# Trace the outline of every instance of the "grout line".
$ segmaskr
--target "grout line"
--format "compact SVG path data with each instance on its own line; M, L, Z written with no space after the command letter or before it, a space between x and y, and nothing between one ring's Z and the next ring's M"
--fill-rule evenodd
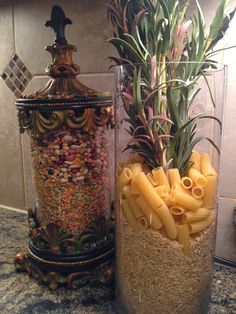
M50 78L46 73L44 74L37 74L33 73L35 74L30 73L33 75L33 79L34 77L41 78L46 78L50 79Z
M25 214L27 214L27 211L25 210L23 210L7 206L0 204L0 210L3 209L9 210Z
M104 75L109 76L114 75L114 72L82 72L84 73L80 73L77 77L78 79L81 75L81 77L84 76L97 76ZM43 73L39 74L35 73L34 72L33 77L36 77L41 78L39 77L46 78L44 77L51 78L46 74L48 73L42 74Z
M81 72L78 76L78 77L80 76L84 76L82 75L87 76L85 75L90 76L95 76L106 75L108 76L116 74L113 72Z
M21 161L22 167L22 176L23 184L24 188L23 189L25 205L26 205L26 199L25 182L24 170L23 157L23 153L22 138L20 134L19 133L20 148L20 152L22 163ZM16 37L15 22L14 5L14 1L12 0L11 2L12 20L13 38L13 44L14 54L16 54ZM19 210L21 209L16 209L16 211L19 211L24 213L26 211ZM10 207L8 208L6 205L6 209L7 208L10 209L15 210Z
M234 197L226 197L222 195L219 195L219 198L225 199L229 199L236 202L236 198Z
M14 54L16 54L16 38L15 34L16 36L15 29L15 23L14 8L14 1L12 0L11 3L12 12L12 16L13 32L13 44Z
M22 136L19 133L20 146L20 150L22 169L21 168L22 172L23 187L24 198L25 204L26 206L26 198L25 181L24 163L23 148ZM16 36L15 23L14 6L14 1L12 0L11 3L12 10L12 14L13 32L13 38L14 54L16 54Z

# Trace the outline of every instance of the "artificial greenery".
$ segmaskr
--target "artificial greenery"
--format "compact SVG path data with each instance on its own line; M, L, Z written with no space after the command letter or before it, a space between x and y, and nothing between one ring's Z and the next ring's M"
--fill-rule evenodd
M112 0L108 5L108 18L114 27L113 38L108 40L117 50L119 56L109 58L118 65L129 64L127 72L127 85L123 87L122 94L128 122L130 126L128 131L132 137L126 149L131 149L139 153L152 168L159 166L168 167L177 167L182 175L186 172L189 166L189 159L194 146L204 138L217 148L210 138L197 137L195 130L199 119L217 119L212 116L207 116L203 114L193 117L189 116L189 108L200 89L196 88L198 79L202 77L207 81L205 73L207 68L214 67L214 63L211 59L213 55L219 51L214 47L223 37L236 10L228 12L226 0L221 0L210 27L206 26L201 8L197 0L197 12L188 18L187 11L190 5L190 1L169 0Z

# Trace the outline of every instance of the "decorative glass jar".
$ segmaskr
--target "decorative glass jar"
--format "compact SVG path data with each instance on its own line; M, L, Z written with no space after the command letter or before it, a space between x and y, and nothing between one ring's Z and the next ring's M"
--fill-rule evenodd
M46 71L49 75L50 79L45 88L16 101L21 132L27 130L30 137L33 174L33 181L37 195L35 210L28 209L29 223L29 238L27 255L19 253L15 258L16 268L25 270L40 282L45 282L53 289L59 285L66 283L69 288L76 288L88 282L111 283L113 276L114 238L114 223L111 213L112 206L109 155L109 126L113 126L112 115L112 97L107 93L100 93L82 84L76 77L80 73L80 68L72 62L72 52L76 50L75 46L68 44L64 36L65 24L72 24L59 6L53 6L51 20L46 22L46 26L53 27L55 34L55 39L53 45L46 48L52 55L52 64L47 67Z
M149 80L148 73L153 73L153 65L117 66L116 125L116 272L116 294L119 313L146 313L161 314L165 313L200 314L207 313L210 299L215 243L217 207L217 189L221 125L225 91L225 67L216 64L180 63L172 63L165 66L157 64L156 89ZM190 76L195 72L196 76Z

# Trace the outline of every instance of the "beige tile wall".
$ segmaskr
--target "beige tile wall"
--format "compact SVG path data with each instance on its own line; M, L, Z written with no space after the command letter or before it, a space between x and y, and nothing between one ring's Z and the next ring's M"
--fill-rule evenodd
M225 258L230 259L236 262L236 228L233 224L233 211L236 204L236 123L235 125L236 117L236 66L235 59L236 47L231 50L226 50L218 60L222 62L228 66L227 94L224 113L224 117L220 164L221 164L220 171L219 190L218 215L217 236L216 243L216 254ZM235 34L236 22L236 18L234 18L229 29L225 35L225 37L221 46L226 47L236 45L236 38ZM206 20L209 20L219 2L218 0L205 1L201 0L200 2L203 6L204 12L207 12ZM235 1L229 0L229 4L232 8L235 4Z
M223 257L236 261L236 227L233 226L233 210L236 205L236 123L235 125L236 117L236 65L235 58L236 48L223 52L217 56L217 61L226 64L228 67L227 94L224 111L223 132L221 146L220 169L219 191L218 214L218 218L216 246L216 254ZM218 0L211 0L207 1L203 0L198 0L204 13L204 17L208 25L212 18L220 1ZM236 24L236 18L234 18L229 29L225 35L224 39L218 48L221 48L236 45L236 38L235 34ZM235 5L235 0L229 0L228 3L232 9ZM197 7L193 0L192 10Z
M1 42L0 49L0 73L2 72L11 57L14 50L14 37L13 16L13 9L12 5L6 4L0 4L0 44Z
M0 81L0 150L0 204L11 207L20 208L24 208L25 204L25 199L24 186L22 162L20 138L18 128L17 113L14 105L15 97L8 87L5 84L1 79Z
M106 15L106 0L10 0L12 1L0 1L0 71L2 71L12 55L16 52L34 76L25 93L29 93L43 86L46 80L44 69L50 61L50 55L44 50L45 46L52 43L52 30L44 27L44 22L49 19L52 5L57 4L62 6L67 16L73 20L73 25L66 28L66 35L69 42L76 45L78 49L73 61L81 66L81 80L92 87L102 90L111 90L114 82L112 75L106 73L108 67L107 56L114 54L114 49L104 41L112 35L111 27L107 24ZM15 97L0 78L0 205L23 209L26 205L33 206L32 186L29 179L31 175L30 171L29 144L26 135L20 140L14 103ZM227 257L231 248L236 246L236 240L231 237L230 247L223 252L224 240L229 238L228 231L231 226L231 215L236 199L236 129L235 125L236 117L235 101L236 97L236 73L235 50L222 54L219 58L229 65L227 106L225 111L225 115L221 161L221 168L219 213L217 242L218 246L218 251ZM200 0L207 21L209 21L219 1L215 0ZM236 24L236 18L225 38L225 43L236 44L235 28Z

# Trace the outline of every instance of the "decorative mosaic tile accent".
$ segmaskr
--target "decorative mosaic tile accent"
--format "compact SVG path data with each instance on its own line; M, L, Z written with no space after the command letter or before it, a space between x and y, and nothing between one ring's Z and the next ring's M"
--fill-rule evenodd
M4 80L6 84L9 88L14 94L17 98L20 98L25 89L29 83L33 76L32 75L24 64L16 54L15 53L11 59L1 75L2 79Z

